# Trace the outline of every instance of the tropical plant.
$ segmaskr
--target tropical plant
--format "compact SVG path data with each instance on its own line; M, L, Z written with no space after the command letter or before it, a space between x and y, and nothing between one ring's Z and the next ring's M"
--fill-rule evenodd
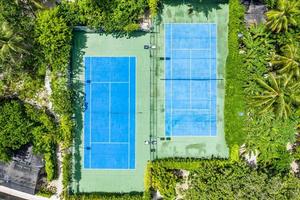
M278 71L280 73L287 73L292 74L297 77L299 77L300 75L300 55L298 51L298 46L294 44L287 44L281 49L282 55L274 54L273 53L272 59L271 61L272 65L276 66L280 68Z
M267 30L266 32L266 27L263 25L260 25L256 26L252 26L246 31L245 32L242 40L243 44L243 50L245 50L245 52L243 68L246 73L246 79L253 79L252 77L258 74L262 74L267 72L268 71L267 67L267 63L268 59L270 56L270 52L273 52L274 50L273 40L270 38L270 34Z
M276 9L268 11L266 14L267 18L267 26L274 32L278 33L282 31L285 32L287 31L289 26L292 25L297 25L296 16L300 14L299 7L299 1L291 0L278 0Z
M281 172L289 170L289 166L292 159L292 155L287 151L286 147L287 143L295 143L295 128L297 123L291 119L286 120L276 119L270 119L268 118L273 117L273 113L267 113L262 117L258 115L248 120L246 127L248 133L246 142L245 155L256 151L257 157L257 162L260 167L271 168Z
M267 79L257 78L256 81L261 89L253 98L252 105L261 109L260 113L266 113L271 111L275 111L275 113L278 118L282 118L286 119L292 112L292 107L294 104L296 108L298 103L300 103L300 95L299 91L300 87L300 83L297 82L292 79L292 75L285 75L277 76L273 73L269 73Z
M31 14L36 17L36 15L35 13L39 10L43 10L47 8L45 5L45 1L41 0L14 0L14 2L17 6L21 7L24 11ZM47 1L53 3L56 1L54 0L49 0Z
M9 26L7 22L2 22L0 29L0 59L2 62L4 61L16 63L25 55L23 54L29 54L28 48L28 44L25 43L25 40L20 33L15 32L12 27Z

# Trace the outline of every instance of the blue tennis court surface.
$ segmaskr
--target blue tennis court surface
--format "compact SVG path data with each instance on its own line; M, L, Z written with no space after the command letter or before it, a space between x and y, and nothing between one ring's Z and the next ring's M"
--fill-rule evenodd
M166 107L165 114L165 122L166 136L217 136L216 117L216 95L217 91L216 58L216 24L171 24L165 24L165 85L166 95L165 103Z
M85 110L84 127L84 168L99 169L135 169L135 73L136 61L135 57L85 57L85 102L86 106Z

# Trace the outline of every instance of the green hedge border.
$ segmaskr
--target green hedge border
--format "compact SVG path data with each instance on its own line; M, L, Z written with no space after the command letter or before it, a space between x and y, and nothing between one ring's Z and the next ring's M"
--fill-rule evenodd
M227 59L226 66L225 101L224 115L225 121L225 135L227 144L230 148L237 144L240 145L244 143L245 138L246 134L244 128L245 117L241 115L246 115L245 110L245 103L243 91L243 81L242 64L243 62L242 57L239 53L239 47L238 34L243 31L244 26L243 22L244 18L244 7L241 5L239 0L229 0L229 24L228 43L228 47L229 53Z

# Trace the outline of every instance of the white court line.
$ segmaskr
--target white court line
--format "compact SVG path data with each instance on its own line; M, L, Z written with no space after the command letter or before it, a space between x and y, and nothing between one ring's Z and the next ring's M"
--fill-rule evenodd
M92 132L91 134L92 128L91 129L92 125L92 113L91 115L92 111L92 95L91 97L92 91L92 87L90 83L90 103L89 101L90 105L90 128L89 126L90 130L90 151L89 149L90 157L89 159L90 161L89 167L91 167L91 154L92 138ZM89 79L93 78L91 76L92 72L91 74L92 69L91 64L91 59L89 59L90 63L89 61L89 70L90 74L89 75Z
M171 111L171 117L170 115L171 121L171 126L170 126L171 128L170 133L172 134L170 134L172 137L173 133L173 125L172 127L173 123L173 79L172 81L173 77L173 70L172 59L173 43L173 27L171 23L170 25L171 29L170 32L171 36L170 41L171 39L170 50L170 58L171 74L171 107L170 105Z
M204 109L206 108L201 109L197 108L199 109L191 108L193 109L179 109L181 108L177 109L178 108L172 110L175 111L183 111L181 112L187 111L191 111L195 112L200 111L208 111L209 109L210 108Z
M189 100L189 104L190 104L189 108L192 109L192 89L191 85L192 83L191 78L192 80L192 69L190 68L192 68L191 64L192 66L191 50L189 50L189 58L190 56L189 63L189 78L190 76L189 85L189 93L190 91Z
M108 137L109 142L111 142L111 83L109 83L108 86L109 86L109 90L108 92L109 98L108 96L109 100L108 98L109 103L108 108L109 106L108 111L109 109L109 115L108 124L109 132L108 130L109 136L108 134L109 139Z
M92 142L92 144L128 144L128 142Z
M211 49L207 48L183 48L177 49L179 48L175 48L171 50L177 50L178 51L182 50L185 51L183 50L190 51L194 51L192 50L199 51L207 51Z
M114 82L116 81L110 82L109 81L101 82L102 81L98 82L100 81L94 82L92 80L91 84L128 84L128 82Z
M215 22L198 22L194 23L186 22L187 23L183 22L168 22L164 24L177 24L175 25L181 24L196 25L203 25L201 24L209 25L207 24L211 25L216 24Z
M131 128L130 125L131 117L130 115L131 111L130 102L131 104L130 97L130 87L131 83L130 85L131 78L130 74L131 70L130 61L131 57L128 57L128 164L127 162L128 166L127 168L129 169L130 167L130 159L131 161L130 154L130 145L131 145L130 141L130 137L131 131L130 133Z
M212 49L211 38L212 38L211 31L212 33L211 28L211 24L209 27L209 31L210 35L208 36L210 36L209 40L210 48L210 56L209 60L210 66L210 78L213 78L211 77L212 75L212 63L211 59L212 61L211 57L212 59L211 53L212 55L212 51L211 47ZM210 116L209 114L210 118L210 126L209 128L210 132L210 136L212 135L211 132L212 132L211 129L212 124L211 117L212 112L211 114L212 104L212 82L210 82L210 92L209 90L210 94Z

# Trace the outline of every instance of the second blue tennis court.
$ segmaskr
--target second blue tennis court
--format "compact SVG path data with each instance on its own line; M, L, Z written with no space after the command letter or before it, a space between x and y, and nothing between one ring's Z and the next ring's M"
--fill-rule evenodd
M216 112L217 84L216 41L216 24L188 23L190 24L173 23L165 24L165 108L165 126L166 136L216 136L217 132L217 128L216 124L217 120Z

